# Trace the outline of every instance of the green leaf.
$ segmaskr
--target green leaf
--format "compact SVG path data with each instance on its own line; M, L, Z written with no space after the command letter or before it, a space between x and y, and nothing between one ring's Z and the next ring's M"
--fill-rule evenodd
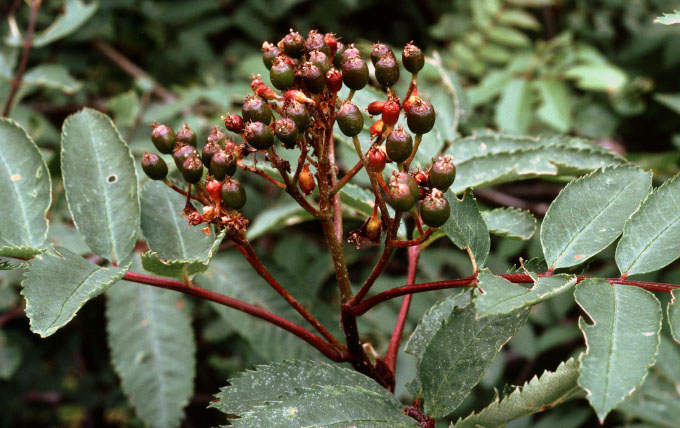
M115 123L119 126L131 127L135 124L141 108L140 100L137 94L134 90L129 90L129 91L119 94L111 98L106 102L105 106L113 115Z
M505 9L498 17L500 23L503 24L525 29L536 30L540 29L540 22L530 13L521 9Z
M30 329L42 337L49 336L72 320L83 305L89 300L99 295L124 275L129 267L115 268L101 267L89 262L78 255L64 248L55 247L55 254L48 253L37 255L31 262L31 266L26 273L22 282L22 289L21 294L26 298L26 314L30 321Z
M656 271L668 265L680 256L680 179L677 175L653 191L641 204L638 210L628 219L623 230L623 235L616 249L616 263L622 273L629 275Z
M183 296L175 292L145 285L124 281L107 290L106 310L108 342L111 349L112 363L121 380L122 388L138 415L147 425L158 428L178 427L183 417L183 408L192 396L195 373L195 358L196 348L190 315L183 304Z
M680 303L677 301L680 300L680 289L676 289L671 292L671 302L668 304L667 311L668 320L672 337L676 342L680 344Z
M251 428L256 427L279 428L302 427L346 428L353 426L359 428L416 428L420 426L415 420L403 414L403 407L395 397L387 398L384 393L380 394L360 387L344 386L316 386L318 387L300 389L282 396L276 401L255 408L250 412L244 414L242 418L231 421L234 428Z
M512 77L510 73L506 71L493 70L486 74L480 81L478 85L468 89L467 92L470 102L473 107L479 106L489 102L501 93L503 89Z
M567 132L571 127L571 107L570 96L568 87L563 81L555 80L542 79L535 82L541 101L541 106L537 112L539 118L545 123L560 132Z
M36 86L49 88L59 90L70 95L76 93L83 84L70 75L66 67L60 64L41 64L27 71L22 81L22 85L29 86Z
M489 232L472 193L472 189L467 189L463 195L463 199L459 200L454 193L449 190L444 194L450 205L451 214L448 220L442 227L444 231L449 238L456 246L462 250L467 250L471 258L473 264L474 270L484 267L490 250L490 241Z
M515 208L509 207L507 208L498 208L491 210L481 212L484 221L488 228L489 232L499 236L524 240L529 240L534 234L536 230L536 219L530 212Z
M247 232L247 237L251 241L269 232L275 231L279 229L297 224L310 220L313 218L310 214L295 201L287 201L279 205L267 207L267 209L258 214L249 226Z
M647 374L648 368L654 364L659 344L659 334L661 327L662 316L660 303L653 294L645 290L627 285L615 284L610 285L606 280L592 278L583 281L577 285L575 292L576 301L594 323L589 325L582 316L579 320L579 327L583 332L587 347L586 351L580 355L579 384L586 392L588 400L596 412L601 423L609 412L638 388Z
M8 260L4 260L0 258L0 271L5 270L11 270L28 268L31 264L27 261L24 262L20 261Z
M614 93L619 91L623 88L627 81L627 75L619 68L609 64L603 63L595 63L597 64L579 65L571 67L564 72L565 78L575 79L577 87L584 90L597 91L605 91L609 93Z
M62 133L61 163L66 197L75 224L87 244L96 254L115 262L123 261L132 251L136 241L140 218L140 208L136 170L133 158L128 147L121 137L112 121L107 116L92 109L87 108L68 117L64 123Z
M98 7L98 1L93 1L87 5L80 0L66 0L64 4L64 13L58 16L51 25L33 38L33 47L41 47L60 39L74 32L80 27L94 14ZM5 42L13 46L22 46L22 40L10 34Z
M676 428L680 419L680 406L677 405L680 400L680 391L677 383L672 382L660 374L652 372L645 380L641 387L631 396L626 399L617 409L629 418L634 418L648 423L651 425L645 425L641 428L658 428L662 427L669 428Z
M655 18L653 23L658 24L669 25L673 25L680 24L680 13L676 11L672 13L665 13L661 16Z
M654 95L654 99L672 110L678 114L680 114L680 93L674 93L660 94L658 93Z
M347 206L355 210L361 214L368 216L372 215L375 197L371 191L352 183L347 183L339 192L342 203Z
M488 32L487 37L492 41L504 45L512 47L528 47L531 43L531 41L527 35L522 32L510 27L495 26Z
M38 249L44 242L47 236L48 226L46 215L51 203L51 184L49 170L36 144L19 124L9 119L1 118L0 123L0 186L3 190L0 194L0 205L3 211L0 217L0 256L30 257L42 251Z
M0 329L0 380L9 380L19 367L22 360L22 354L20 346L12 341L10 341L4 331Z
M359 387L372 392L383 395L389 398L390 394L378 383L357 371L321 362L291 360L279 363L271 363L267 365L257 366L255 371L246 371L229 380L229 386L221 388L219 393L214 396L219 400L211 402L210 406L230 415L239 415L252 410L265 402L276 401L281 395L294 393L297 388L305 387L324 386L336 387L340 386L353 387Z
M571 290L576 283L576 276L563 274L546 277L535 278L533 286L529 288L515 284L501 277L493 275L487 268L478 273L478 286L475 291L474 301L478 317L510 313L514 310L539 303Z
M513 133L518 134L526 133L530 125L533 113L534 105L534 98L529 80L524 79L514 78L506 84L501 93L501 97L496 109L495 118L495 122L500 129Z
M472 389L481 379L501 348L527 320L528 311L520 310L506 315L486 317L477 320L474 305L469 305L461 309L455 308L429 342L418 365L418 379L421 386L425 413L434 418L444 417L454 411L470 393Z
M621 234L625 223L651 189L651 173L643 171L634 166L626 165L617 167L603 168L569 183L560 193L550 206L541 227L540 237L546 261L551 268L559 268L577 265L606 248Z
M200 227L190 226L181 214L185 203L185 197L176 192L160 181L148 181L142 190L141 199L141 227L149 247L153 251L142 254L142 263L145 270L159 275L183 278L205 270L223 238L224 232L217 237L205 234Z
M543 411L563 402L577 389L578 365L574 358L567 361L562 362L554 372L545 371L539 378L535 376L522 386L515 386L511 393L502 398L497 396L491 404L479 412L473 413L464 419L459 419L455 424L451 423L451 428L498 428L520 417Z

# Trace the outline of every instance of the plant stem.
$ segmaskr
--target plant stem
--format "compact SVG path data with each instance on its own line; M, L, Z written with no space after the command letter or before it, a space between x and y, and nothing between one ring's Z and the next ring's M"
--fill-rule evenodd
M416 154L420 144L422 140L422 134L416 134L413 147L412 152L409 157L405 160L403 164L404 168L404 171L408 172L410 165Z
M169 187L178 193L184 196L188 196L192 199L196 200L204 204L205 205L209 205L209 203L201 198L197 195L192 194L185 191L169 181L170 180L166 179L162 181Z
M435 228L430 228L418 237L414 239L410 240L395 240L391 241L391 244L396 247L411 247L416 246L426 241L434 232Z
M23 41L23 46L22 55L15 79L12 82L10 92L1 115L3 117L8 117L17 94L20 87L27 64L29 55L33 42L33 38L38 12L42 2L42 0L33 0L31 4L31 12L26 35Z
M355 166L346 173L331 189L330 194L334 195L341 190L343 186L353 178L363 167L363 164L360 160Z
M375 172L370 164L364 155L362 148L357 136L352 137L355 150L368 174L370 182L381 212L383 223L389 226L389 214L383 197L375 176Z
M318 350L324 355L330 359L338 362L347 361L349 357L346 353L340 351L335 347L302 327L272 313L256 306L250 304L197 286L187 287L183 282L132 272L127 272L121 279L176 291L220 304L238 310L269 322L295 335L308 343Z

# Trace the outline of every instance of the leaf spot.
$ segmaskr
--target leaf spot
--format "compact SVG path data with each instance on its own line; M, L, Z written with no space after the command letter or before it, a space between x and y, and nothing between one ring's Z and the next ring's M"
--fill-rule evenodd
M145 319L141 321L140 324L143 327L145 327L149 325L149 321Z
M482 143L480 147L481 147L482 150L486 150L487 149L487 145L484 143Z
M182 309L184 306L184 301L180 299L180 300L177 301L176 306L178 309Z
M113 184L113 183L117 182L118 178L116 174L112 174L108 176L107 179L106 179L109 184Z
M655 332L645 332L641 334L646 337L654 336L655 334Z
M21 179L21 175L19 174L14 174L10 177L11 181L17 181Z
M605 228L601 229L600 228L600 232L606 232L607 229Z
M577 260L579 260L585 257L585 255L581 254L579 254L573 257Z
M295 416L297 413L297 409L295 408L290 408L289 411L291 417L295 417Z

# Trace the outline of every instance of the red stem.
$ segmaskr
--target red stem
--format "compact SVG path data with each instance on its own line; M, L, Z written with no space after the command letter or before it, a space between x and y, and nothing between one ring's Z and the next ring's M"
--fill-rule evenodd
M295 335L308 343L321 352L325 356L334 361L340 362L348 359L347 355L339 351L333 346L314 334L310 332L302 327L259 307L250 304L200 287L194 286L189 287L183 282L132 272L127 272L121 279L176 291L206 300L215 302L249 314L269 322Z
M391 245L398 247L411 247L416 246L426 241L433 233L435 229L430 228L417 238L410 240L395 240L391 241Z

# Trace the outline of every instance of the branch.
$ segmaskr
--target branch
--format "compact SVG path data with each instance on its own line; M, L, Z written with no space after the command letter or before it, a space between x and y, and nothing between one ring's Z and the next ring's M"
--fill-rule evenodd
M356 165L343 176L332 188L330 192L331 195L334 195L348 182L363 168L363 164L360 160Z
M331 360L339 362L347 361L347 355L339 351L333 346L307 330L279 316L268 311L250 304L200 287L194 286L189 287L183 282L132 272L127 272L121 279L176 291L220 304L246 313L269 322L295 335L310 344Z
M26 67L29 55L33 42L33 36L38 13L42 0L33 0L31 7L31 12L27 29L27 34L23 41L23 49L19 67L15 78L12 82L10 92L1 115L3 117L8 117L12 107L15 98L21 84Z
M391 245L398 247L411 247L416 246L426 241L434 232L436 228L430 228L418 237L414 239L410 240L395 240L391 241Z

